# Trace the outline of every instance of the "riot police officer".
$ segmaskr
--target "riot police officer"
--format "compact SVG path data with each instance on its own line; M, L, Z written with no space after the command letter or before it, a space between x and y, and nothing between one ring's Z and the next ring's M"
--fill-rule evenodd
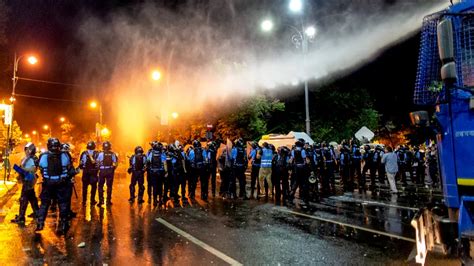
M39 162L39 166L43 177L42 190L40 197L41 199L41 206L38 213L36 232L44 229L44 224L49 206L51 202L52 197L57 197L60 213L60 221L58 225L58 232L62 234L66 233L69 226L68 217L69 213L68 208L68 185L66 181L68 177L68 172L71 170L72 166L70 159L66 154L60 151L60 141L56 138L49 138L47 144L48 151L40 155Z
M138 183L138 203L141 204L145 201L143 199L144 189L145 191L144 184L144 175L147 163L147 158L144 154L144 150L141 146L137 146L134 151L134 156L133 154L129 161L129 166L128 173L131 174L131 182L129 186L130 194L129 203L133 203L135 199L135 187ZM156 207L156 202L155 205Z
M208 160L209 164L208 164L211 182L211 188L212 196L215 197L216 195L216 186L217 166L217 146L221 144L218 142L210 142L208 146L207 152L208 154Z
M264 141L262 149L261 154L257 154L257 158L261 159L261 163L259 173L259 179L260 187L259 196L264 196L268 199L268 194L264 194L262 190L265 186L265 181L267 182L270 193L270 197L273 197L273 189L271 177L272 175L272 170L273 152L271 149L270 145Z
M172 189L171 194L174 199L175 204L179 204L179 191L181 188L181 197L183 204L187 202L186 195L186 190L185 167L185 154L178 148L174 144L170 144L168 150L170 161L170 165L168 169L168 174L172 182L171 187Z
M309 202L308 188L309 188L308 180L309 174L309 161L306 152L304 148L304 141L298 139L295 144L295 148L291 152L290 162L293 168L292 168L295 173L296 182L292 185L289 201L290 199L290 203L294 198L297 189L299 188L301 200L302 200L306 206Z
M69 217L72 218L76 217L76 213L72 211L71 206L72 196L75 191L74 183L75 183L74 177L79 173L78 169L75 169L73 165L73 158L70 152L71 148L69 144L68 143L64 143L62 144L61 145L61 152L65 153L69 158L71 162L71 167L69 172L68 179L66 180L68 187L68 195L69 193L68 199L68 203ZM76 193L76 197L77 199L77 195Z
M385 154L384 150L381 145L377 145L375 150L376 166L378 174L379 183L382 185L383 184L385 184L385 166L382 162L383 155Z
M102 146L103 150L98 154L97 159L97 163L99 167L99 201L98 206L102 206L104 203L104 184L108 185L107 186L107 205L112 205L112 194L114 175L116 167L117 167L118 161L117 155L111 150L111 144L109 141L105 141Z
M340 170L341 176L343 183L345 193L346 192L353 192L353 181L350 174L351 164L350 166L351 160L350 149L345 143L341 149L340 156Z
M227 152L227 148L228 147L224 148L221 154L218 159L218 164L219 172L221 183L219 193L224 199L229 196L229 185L231 170L231 165L230 152Z
M87 144L87 150L81 153L80 157L80 161L79 168L83 170L82 177L82 195L83 199L82 204L85 205L87 201L88 186L91 186L91 190L90 205L96 205L95 197L97 188L98 176L98 167L96 162L98 153L99 152L95 151L96 145L94 141L89 141Z
M163 146L161 142L153 141L152 144L152 149L148 152L147 156L147 160L148 178L147 176L148 184L148 189L149 203L150 201L150 195L152 195L154 205L158 204L162 205L166 203L163 193L163 188L165 180L165 174L166 155L163 151Z
M322 144L322 153L324 165L323 164L322 175L322 184L323 192L327 195L331 191L332 194L335 194L335 180L334 176L335 162L335 154L331 148L330 149L324 141Z
M193 149L188 150L188 159L190 162L191 166L190 185L188 189L189 191L189 196L192 201L195 197L195 192L197 184L197 180L199 179L201 183L201 200L207 200L208 188L208 179L206 175L207 154L206 150L202 149L201 144L198 140L193 140Z
M252 142L251 146L252 148L248 159L251 160L251 189L250 198L253 199L254 197L255 186L257 185L257 194L260 190L260 186L258 180L259 171L261 162L261 157L257 158L257 154L262 152L260 147L259 147L257 142Z
M366 175L367 171L368 171L373 168L374 161L373 163L374 156L374 152L371 150L369 145L364 145L364 153L362 157L364 164L362 172L362 181L360 185L360 189L363 191L367 190L366 189ZM375 187L373 183L371 181L371 188L374 187Z
M36 156L36 148L33 143L29 142L24 146L25 156L21 162L21 167L25 173L20 174L18 179L22 185L20 199L20 204L19 213L11 222L21 225L25 225L25 214L29 202L33 211L33 216L36 217L39 209L37 200L34 189L37 177L36 176L36 171L38 162L38 158Z
M358 145L354 143L352 144L351 155L351 176L352 180L356 180L356 175L357 177L357 182L358 180L359 189L362 183L361 165L362 159L362 154Z
M276 170L274 183L275 189L275 203L280 205L280 200L282 199L284 203L288 200L288 197L290 192L289 187L289 168L290 150L286 147L278 147L277 155L275 158L276 163L275 172Z
M415 169L415 176L414 180L415 180L417 184L421 184L422 185L424 184L425 174L425 153L421 151L420 150L418 146L417 145L414 149L413 162L413 166Z
M246 153L244 148L244 144L242 139L237 139L235 142L235 147L233 147L231 151L232 167L232 173L230 183L230 189L231 197L235 198L237 196L236 191L236 182L238 179L239 185L239 197L244 199L248 199L246 193L245 189L246 185L246 181L245 172L247 164L247 158Z

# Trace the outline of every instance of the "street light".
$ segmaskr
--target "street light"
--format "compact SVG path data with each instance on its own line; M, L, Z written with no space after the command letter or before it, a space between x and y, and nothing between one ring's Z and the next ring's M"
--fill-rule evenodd
M306 72L306 56L308 52L308 44L313 41L317 33L317 29L313 26L307 26L306 28L303 18L301 20L301 25L297 27L291 25L287 25L294 31L293 37L292 35L291 40L296 47L301 48L303 56L303 72L305 95L305 114L306 118L305 121L306 133L310 136L310 126L309 103L309 93L307 77ZM303 4L302 0L290 0L288 7L294 13L302 13L303 9ZM273 24L269 19L265 19L260 25L262 30L267 32L272 30Z
M269 32L273 29L274 25L272 21L273 20L267 19L266 19L262 21L260 27L261 25L261 30L265 32Z
M160 80L161 78L161 72L158 70L153 70L151 74L152 79L156 81Z
M301 12L303 8L303 4L301 0L291 0L289 3L289 8L291 12L297 13Z
M66 118L64 117L60 117L59 119L61 123L64 123L66 120Z
M18 81L18 77L17 75L19 64L21 59L25 57L27 55L22 55L18 57L16 53L14 55L13 73L12 82L12 93L10 98L11 104L11 119L9 119L12 123L8 125L7 130L7 139L8 139L5 152L5 158L8 162L9 158L10 149L13 150L13 147L9 147L12 142L13 134L12 126L14 119L14 112L15 94L16 86ZM31 64L33 65L37 63L38 59L37 58L33 56L29 56L27 61ZM7 176L7 171L5 171L4 176L4 180L6 180Z
M52 130L50 126L49 128L49 126L45 124L43 127L43 129L49 131L49 137L52 137Z
M103 113L102 112L102 105L98 103L95 101L91 101L89 104L90 108L95 109L98 107L99 109L99 124L102 124Z
M179 116L180 115L176 112L174 112L171 114L172 118L177 119Z

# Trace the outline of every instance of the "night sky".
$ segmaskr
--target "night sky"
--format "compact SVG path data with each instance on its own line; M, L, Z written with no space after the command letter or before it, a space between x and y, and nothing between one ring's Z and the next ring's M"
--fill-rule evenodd
M108 15L116 10L134 6L145 1L121 1L71 0L67 1L7 0L9 18L6 33L8 42L2 54L2 61L9 59L10 65L3 62L0 83L0 93L6 100L11 92L11 60L15 51L19 54L35 51L41 56L40 64L34 67L21 64L18 76L76 84L82 66L75 63L81 60L75 60L79 55L83 45L77 37L77 27L85 16L95 16L107 20ZM416 73L419 42L419 34L389 48L372 61L351 73L345 73L328 81L310 84L312 91L322 86L366 88L375 100L375 108L383 115L382 120L392 119L402 123L408 122L407 112L416 109L412 104L412 96ZM20 125L26 131L39 128L49 121L54 121L53 130L59 126L58 118L63 115L76 117L73 122L85 130L92 130L94 124L89 121L97 119L97 113L87 109L86 101L100 94L101 88L75 87L35 83L20 80L17 87L17 93L35 95L43 97L75 100L75 102L66 102L24 98L18 98L15 111ZM303 96L302 92L281 100L286 101L288 111L302 111ZM158 1L158 3L172 10L178 9L185 1L166 1ZM30 116L37 118L34 122L27 118ZM194 1L204 3L207 1Z

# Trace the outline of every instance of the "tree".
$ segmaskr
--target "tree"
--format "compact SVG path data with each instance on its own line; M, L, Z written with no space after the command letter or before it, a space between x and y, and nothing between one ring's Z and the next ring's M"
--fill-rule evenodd
M271 117L277 113L285 110L285 104L276 99L268 98L262 95L259 95L246 99L239 104L235 110L222 116L217 122L217 134L224 138L229 138L233 139L240 137L247 139L256 139L267 133L267 128L268 122L271 118Z
M64 142L72 142L73 138L71 134L72 130L74 129L75 125L68 121L65 122L60 125L61 131L61 141Z
M335 141L339 142L345 139L351 138L362 126L366 126L373 131L377 130L379 126L380 115L372 106L372 99L366 89L344 89L332 87L326 87L314 93L314 99L311 112L312 121L311 126L311 137L316 141ZM292 126L297 122L303 126L302 118L297 117L298 121L291 121L285 124ZM296 128L287 128L287 131L294 130Z

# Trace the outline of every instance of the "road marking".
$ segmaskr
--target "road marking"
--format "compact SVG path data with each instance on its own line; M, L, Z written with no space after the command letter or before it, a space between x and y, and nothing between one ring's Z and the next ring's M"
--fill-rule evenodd
M205 243L186 232L178 228L161 218L158 218L155 220L164 225L170 229L174 231L180 235L186 238L190 241L211 253L231 265L243 265L243 264L226 255L218 250Z
M338 196L336 197L331 197L328 199L333 199L334 201L351 202L359 203L368 205L383 206L392 208L403 209L415 211L421 210L418 208L403 206L387 203L379 201L374 201L356 198L345 196Z
M393 238L410 242L416 243L415 239L405 237L389 233L368 228L337 221L325 218L315 216L297 212L277 207L273 208L277 210L283 212L301 216L330 223L337 224L343 226L349 227L360 230L365 231L376 234L387 236Z

